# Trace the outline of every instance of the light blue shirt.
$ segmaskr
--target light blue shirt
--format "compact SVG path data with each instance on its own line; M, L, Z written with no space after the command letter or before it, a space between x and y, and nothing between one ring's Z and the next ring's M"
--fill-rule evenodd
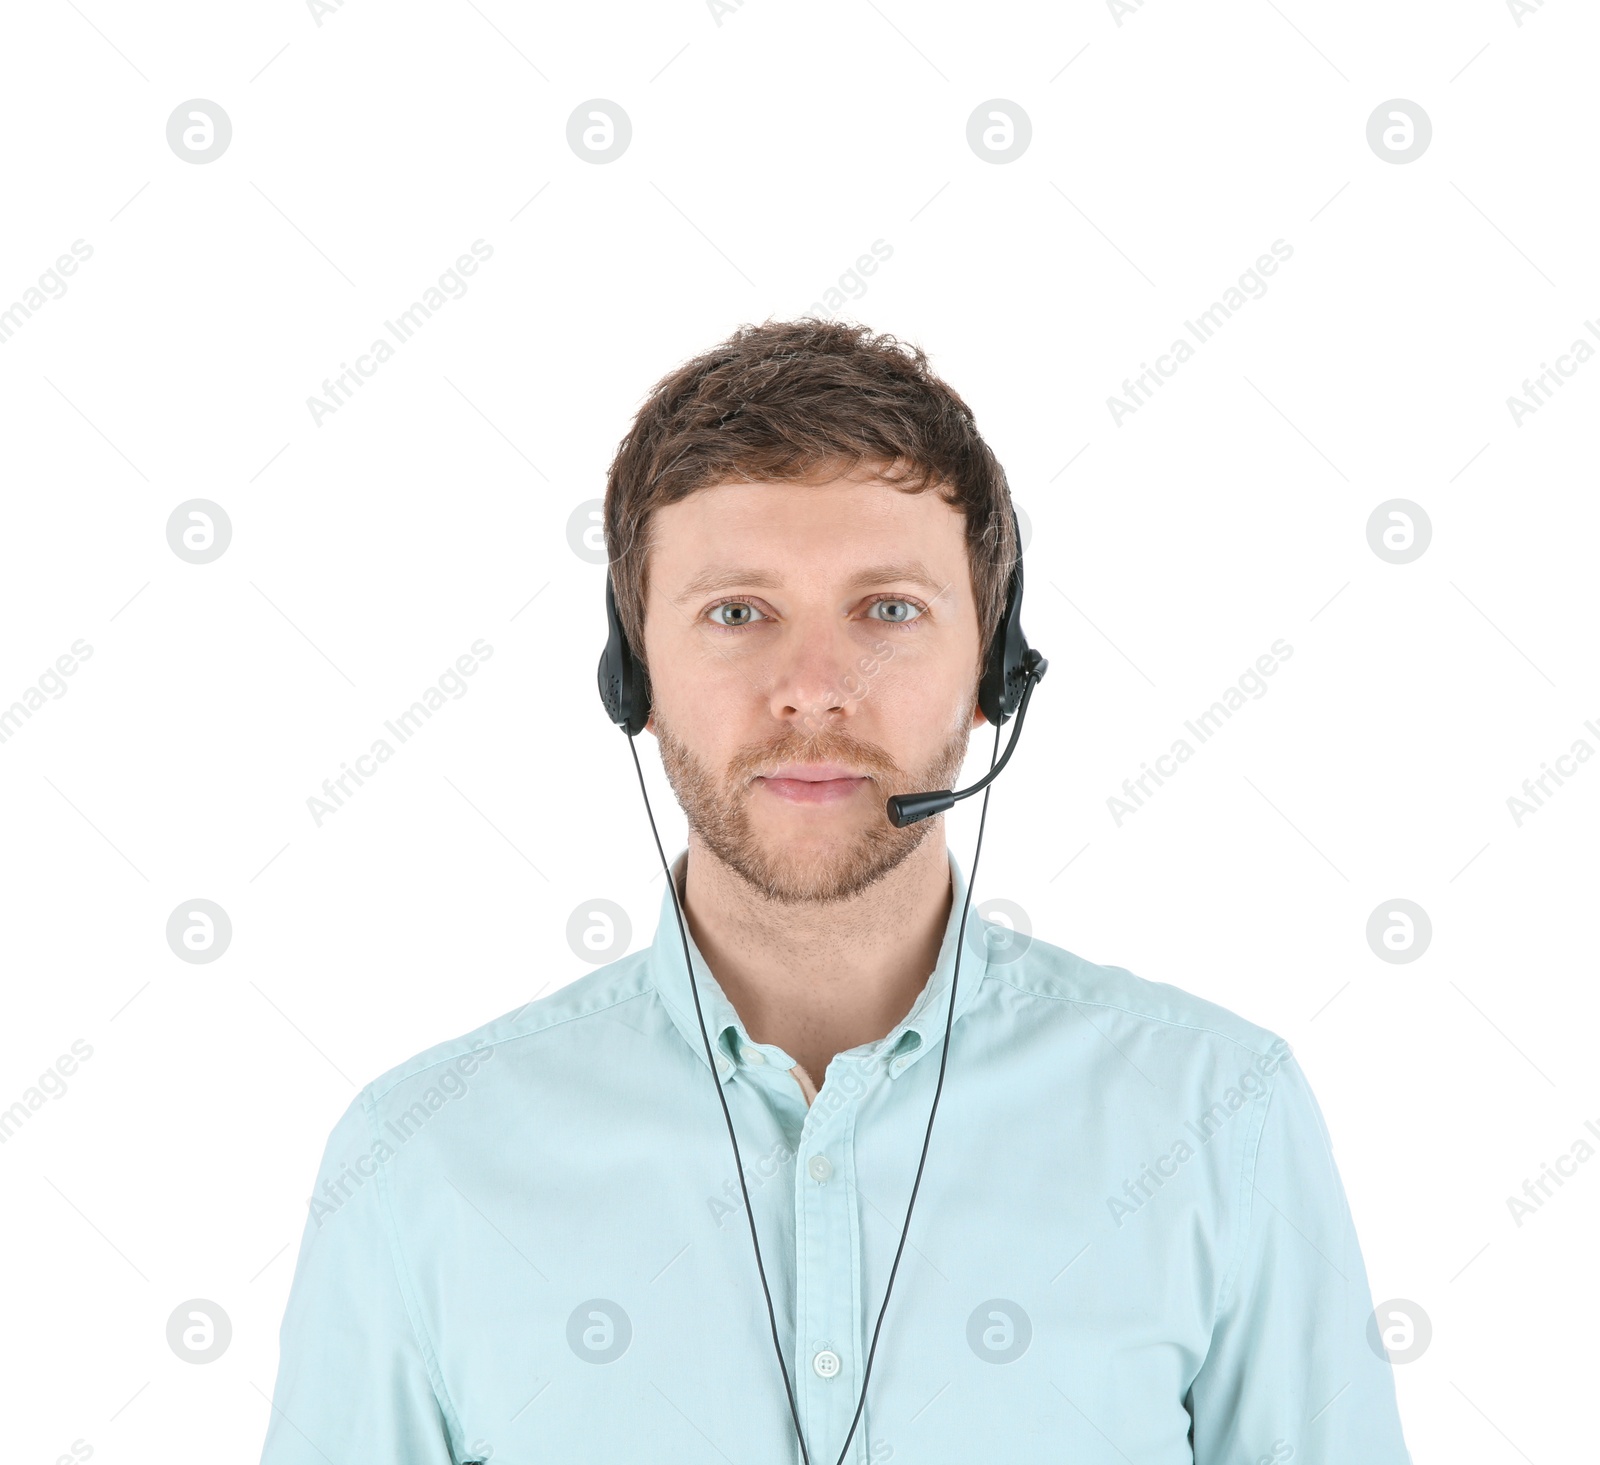
M922 1184L849 1458L855 1463L1072 1461L1076 1465L1408 1465L1389 1364L1369 1339L1370 1289L1320 1108L1284 1040L1209 1002L986 922L971 911L958 983L949 1059ZM334 1127L317 1180L281 1335L281 1360L262 1465L549 1465L799 1461L723 1117L712 1086L668 891L653 943L465 1036L432 1048L368 1084ZM936 968L908 1015L887 1036L836 1055L811 1103L781 1048L753 1042L690 939L699 990L741 1152L782 1343L813 1465L834 1465L848 1432L934 1095L966 875L950 856L954 900Z

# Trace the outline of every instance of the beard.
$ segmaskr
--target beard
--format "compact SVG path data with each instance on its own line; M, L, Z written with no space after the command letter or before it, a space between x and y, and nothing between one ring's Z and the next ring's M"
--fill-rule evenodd
M889 822L884 801L897 794L952 788L966 756L976 696L965 707L944 745L929 763L907 773L883 750L840 729L794 730L738 750L719 779L673 732L657 710L654 723L665 773L692 830L716 857L765 899L784 905L823 904L847 900L874 885L906 860L931 834L940 815L898 829ZM788 763L836 763L872 780L864 792L877 812L865 827L842 836L838 846L807 856L792 848L774 847L774 838L757 833L749 813L755 778Z

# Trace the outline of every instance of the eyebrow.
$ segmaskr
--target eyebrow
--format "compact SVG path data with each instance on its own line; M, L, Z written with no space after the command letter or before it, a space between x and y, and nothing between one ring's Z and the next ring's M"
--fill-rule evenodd
M675 600L679 601L736 586L767 589L781 587L782 579L770 570L742 567L714 567L701 571L689 580ZM909 560L865 567L850 577L844 587L852 590L875 584L894 582L914 583L941 596L949 587L949 582L939 582L921 561Z

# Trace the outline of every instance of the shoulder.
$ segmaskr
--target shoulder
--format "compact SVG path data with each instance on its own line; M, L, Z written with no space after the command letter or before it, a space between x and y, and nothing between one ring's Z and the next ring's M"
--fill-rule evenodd
M1275 1060L1289 1054L1288 1043L1276 1033L1219 1004L1174 985L1146 979L1121 966L1094 963L1052 943L1033 937L1018 959L1001 964L991 961L985 978L1016 994L1015 1000L1037 1004L1041 1014L1053 1011L1086 1019L1104 1028L1141 1031L1164 1046L1176 1045Z
M1291 1045L1279 1034L1218 1003L1172 984L1145 979L1125 967L1091 962L1050 942L1033 939L1015 960L987 967L984 984L995 983L992 1000L1006 1008L1007 1048L1035 1052L1050 1071L1063 1074L1064 1092L1075 1102L1134 1124L1178 1122L1207 1141L1226 1126L1234 1135L1228 1151L1242 1170L1253 1165L1257 1144L1272 1115L1277 1149L1332 1152L1326 1123ZM1245 1125L1231 1125L1232 1116L1249 1112Z
M431 1090L448 1089L496 1073L509 1077L513 1070L526 1073L529 1064L552 1052L552 1040L580 1036L585 1029L627 1012L630 1006L649 1000L654 990L648 977L643 949L585 974L552 993L532 1000L465 1033L430 1046L375 1077L363 1092L373 1111L406 1106Z

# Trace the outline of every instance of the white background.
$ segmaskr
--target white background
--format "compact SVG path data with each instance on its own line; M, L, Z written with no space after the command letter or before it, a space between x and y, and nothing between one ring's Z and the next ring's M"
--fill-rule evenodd
M919 343L973 407L1029 521L1027 632L1051 662L1016 759L996 787L975 898L1016 901L1040 938L1208 997L1289 1038L1323 1105L1378 1299L1410 1299L1432 1318L1432 1344L1395 1376L1416 1460L1566 1461L1591 1452L1600 1163L1587 1162L1519 1227L1506 1201L1600 1120L1593 927L1600 767L1588 761L1518 826L1506 800L1600 722L1594 649L1596 360L1518 425L1506 400L1600 320L1594 201L1596 15L1576 0L1550 0L1518 24L1503 0L1314 6L1305 0L1045 6L753 0L717 21L701 1L531 8L501 0L349 1L317 23L305 6L58 2L8 16L0 308L18 299L79 238L93 255L3 342L0 708L23 696L79 637L93 652L0 746L4 929L0 1110L81 1039L94 1054L0 1146L7 1461L46 1465L82 1440L100 1461L255 1461L266 1424L281 1314L321 1144L358 1086L405 1057L579 976L565 925L583 901L616 900L647 943L662 888L630 761L594 696L604 573L568 537L649 385L742 322L803 314L879 239L893 252L840 313ZM306 802L479 637L494 654L426 728L319 828ZM306 401L479 238L494 256L346 405L317 424ZM1106 803L1280 637L1294 654L1222 732L1119 826ZM1294 255L1146 405L1117 425L1106 401L1280 238ZM169 913L198 897L225 908L234 934L217 962L181 962L164 939ZM223 506L234 534L225 555L194 566L167 547L168 515L194 497ZM1410 964L1381 961L1365 937L1370 913L1399 897L1429 913L1432 944ZM198 166L168 147L167 117L191 98L219 104L233 124L227 152ZM1395 165L1368 146L1368 115L1391 98L1421 106L1434 128L1426 154ZM195 1297L227 1312L232 1345L203 1368L168 1349L167 1317ZM567 145L568 115L598 97L632 119L627 152L596 166ZM1001 166L968 147L967 118L992 98L1028 113L1032 145ZM1404 566L1372 552L1368 516L1395 497L1427 512L1432 543ZM669 850L683 823L642 739ZM948 819L955 853L969 867L977 800Z

